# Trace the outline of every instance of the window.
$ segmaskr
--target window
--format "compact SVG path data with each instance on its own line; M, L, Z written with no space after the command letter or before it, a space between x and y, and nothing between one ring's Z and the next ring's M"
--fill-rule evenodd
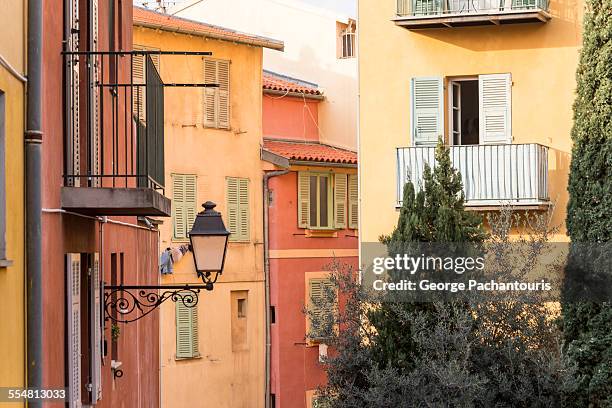
M341 59L355 58L356 54L356 44L355 37L356 39L355 21L349 19L348 25L337 21L338 44L337 51L337 57Z
M173 238L179 240L186 240L188 237L188 233L195 220L197 203L196 203L197 185L196 187L197 176L192 174L172 174L173 182L172 212L173 228Z
M203 99L203 108L204 126L209 128L230 129L230 95L229 91L230 79L230 61L205 58L203 63L204 77L204 82L210 84L218 84L218 87L208 87L204 88Z
M336 174L328 173L304 172L298 172L298 224L300 228L319 229L343 229L347 227L347 194L351 194L353 190L349 190L347 175L340 173ZM349 210L349 215L356 217L356 213ZM348 219L350 229L352 224L352 220Z
M448 89L449 141L455 145L494 144L510 143L512 139L511 126L511 89L512 83L510 74L492 74L463 78L453 78L449 80ZM443 78L429 77L412 79L411 95L412 105L412 139L414 145L433 145L444 133L444 111Z
M175 302L176 308L176 358L179 359L199 357L198 319L198 314L197 305L193 306L192 305L188 306L181 301ZM191 292L182 292L183 295L189 296Z
M246 299L238 299L237 302L237 317L240 318L246 318L247 314L247 303Z
M5 164L6 156L5 145L6 141L5 124L5 93L0 90L0 267L6 267L11 265L11 261L7 260L6 247L6 169Z
M248 312L247 308L248 306L248 291L244 290L230 292L231 310L231 329L232 351L248 350L248 318L247 320Z
M226 180L226 192L228 219L229 230L231 234L229 237L229 241L248 242L250 239L250 227L249 204L249 180L245 178L228 177Z
M329 296L333 286L331 280L327 278L313 278L308 280L309 307L308 336L311 340L325 340L328 336L330 328L333 323L333 311L328 307Z

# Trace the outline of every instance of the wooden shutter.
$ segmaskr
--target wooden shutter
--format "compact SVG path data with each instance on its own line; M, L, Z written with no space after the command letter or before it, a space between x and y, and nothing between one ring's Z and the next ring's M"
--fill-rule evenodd
M442 78L430 77L412 78L412 91L411 95L412 103L412 140L414 145L419 145L436 144L439 136L443 135L444 118L443 114L443 87Z
M347 192L347 174L334 174L334 218L335 228L342 229L346 228L346 224L347 210L346 206Z
M302 172L298 172L298 226L301 228L308 228L310 223L309 217L310 215L310 178L308 173Z
M80 312L81 284L81 255L77 253L68 253L66 256L66 294L67 304L66 308L67 314L66 318L68 330L67 337L67 343L68 390L71 408L81 407L81 316Z
M359 208L358 197L358 177L355 173L348 176L348 184L349 216L349 228L354 229L358 229L358 212Z
M229 61L217 61L217 70L219 87L218 90L218 128L229 129L230 127L230 85L230 65Z
M479 75L479 122L480 144L511 143L512 138L511 133L511 74L494 74L492 75Z
M188 307L180 300L176 302L176 358L191 358L199 356L198 322L198 316L197 305L193 307Z
M224 60L217 60L204 58L204 83L219 84L219 88L204 88L203 109L204 125L207 127L230 129L230 61Z
M146 88L143 86L137 86L132 89L133 107L133 114L139 118L141 122L146 123ZM146 84L146 55L132 55L132 79L134 84ZM160 54L153 54L151 57L152 61L159 73L160 71ZM136 45L132 48L135 50L143 50L158 51L160 49Z
M217 111L216 102L217 88L204 88L203 112L204 126L209 127L216 127L217 119ZM209 59L204 59L204 82L208 84L217 84L217 65L215 60Z
M94 403L101 398L101 377L102 373L101 369L102 359L102 348L101 344L102 340L101 325L100 284L99 253L94 253L92 259L91 269L89 270L90 310L89 323L90 321L90 367L91 389L91 401Z
M231 233L229 239L232 241L250 241L250 235L249 199L249 180L245 178L228 177L226 180L226 191L228 218L229 229Z
M316 304L317 300L323 300L332 284L330 280L326 278L309 279L309 299L311 314L314 318L320 321L325 318L325 314L330 312L330 311ZM315 327L313 330L311 323L311 331L310 336L314 339L321 339L324 337L322 333L317 332Z
M172 214L175 239L183 239L187 238L189 232L195 220L197 213L196 207L197 191L197 179L196 175L178 174L173 174L173 181Z

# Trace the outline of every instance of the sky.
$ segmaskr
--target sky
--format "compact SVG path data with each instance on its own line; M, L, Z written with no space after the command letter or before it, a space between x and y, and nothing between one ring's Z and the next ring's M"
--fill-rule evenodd
M356 15L356 8L357 0L301 0L305 3L339 12L346 14Z

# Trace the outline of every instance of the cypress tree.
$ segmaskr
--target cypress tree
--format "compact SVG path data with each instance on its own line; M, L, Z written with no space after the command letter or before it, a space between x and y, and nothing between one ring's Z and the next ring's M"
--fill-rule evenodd
M584 21L583 45L577 72L577 97L574 104L574 125L572 131L573 148L568 190L570 194L567 217L567 229L572 242L572 251L577 251L577 246L607 243L612 242L612 0L587 0ZM579 387L573 398L576 406L612 406L612 306L609 302L581 301L566 298L562 305L564 347L568 357L577 366ZM589 282L597 272L595 262L591 263L591 268L573 268L571 259L566 274L566 280L576 287L578 282Z
M436 165L432 171L429 166L425 166L422 189L417 192L412 181L407 182L404 189L402 206L397 225L391 236L381 237L381 241L387 245L390 256L403 253L413 244L426 243L482 243L486 237L482 224L482 218L474 212L464 211L464 195L461 177L457 170L453 168L450 157L450 150L440 140L435 151ZM398 303L389 298L381 307L371 312L369 317L378 334L377 342L374 346L375 350L373 354L381 367L389 365L399 368L409 368L419 352L415 347L411 324L399 316L406 311L415 312L422 312L432 320L432 325L437 318L435 309L431 303Z

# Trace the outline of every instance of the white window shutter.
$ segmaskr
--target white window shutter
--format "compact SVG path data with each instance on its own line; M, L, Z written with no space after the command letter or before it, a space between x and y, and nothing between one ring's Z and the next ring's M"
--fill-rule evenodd
M93 256L89 279L90 299L90 313L89 320L91 329L90 344L90 367L91 389L91 400L94 405L101 398L102 380L102 373L101 369L102 357L101 309L100 294L100 278L99 257L99 253L94 253Z
M334 216L335 228L342 229L346 228L347 206L346 208L347 192L347 174L334 174Z
M412 79L411 97L412 109L412 138L413 145L419 145L436 144L439 137L443 135L444 120L443 97L443 83L442 78L436 77L421 77Z
M511 143L512 139L511 126L511 74L505 74L479 75L479 128L480 144L487 144Z
M66 256L66 294L67 304L66 308L67 314L66 318L68 330L67 336L68 384L68 391L71 408L78 408L82 406L81 401L81 309L80 301L81 297L81 255L78 253L68 253Z

